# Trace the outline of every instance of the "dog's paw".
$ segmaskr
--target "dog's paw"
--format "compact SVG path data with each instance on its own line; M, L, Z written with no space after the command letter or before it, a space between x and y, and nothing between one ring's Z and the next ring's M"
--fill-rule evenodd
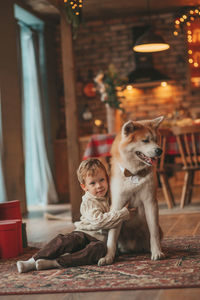
M109 265L113 263L114 258L112 256L106 255L106 256L100 259L99 258L98 265L99 266Z
M165 254L163 252L159 251L152 253L151 258L151 260L159 260L164 258L165 256Z

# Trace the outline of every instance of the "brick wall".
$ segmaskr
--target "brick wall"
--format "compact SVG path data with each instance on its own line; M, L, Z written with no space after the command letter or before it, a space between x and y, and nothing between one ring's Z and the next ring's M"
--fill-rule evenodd
M147 24L147 19L139 17L137 18L125 18L103 21L95 21L82 24L79 30L78 36L74 43L76 71L77 71L77 100L79 116L79 131L80 135L87 135L94 131L93 120L100 119L106 125L106 120L105 105L100 100L99 94L91 98L86 97L82 91L87 82L93 82L93 78L99 70L106 70L110 63L114 64L121 76L127 76L135 67L134 53L132 49L132 28L136 26L141 26ZM186 36L183 34L178 37L173 37L173 23L174 19L172 14L164 14L162 15L152 16L151 20L155 26L157 33L160 33L171 46L169 50L153 54L154 67L172 78L173 82L166 87L135 88L130 91L125 90L123 104L125 111L122 116L123 120L134 119L152 118L163 114L165 115L171 113L180 106L191 113L195 117L199 117L200 112L199 97L199 91L191 90L189 83L189 78L187 56ZM82 114L86 103L93 115L92 121L83 121Z

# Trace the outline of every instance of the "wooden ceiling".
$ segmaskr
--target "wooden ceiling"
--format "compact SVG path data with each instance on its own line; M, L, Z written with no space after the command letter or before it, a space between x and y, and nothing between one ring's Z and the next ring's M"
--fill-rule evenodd
M170 12L178 10L182 6L193 6L200 5L200 0L196 1L188 0L134 0L124 0L126 1L120 0L85 0L83 9L85 17L89 19L98 19L118 17L120 16L141 15L148 14L149 10L148 9L148 1L149 3L150 11L153 13Z
M191 6L196 6L200 5L200 0L139 0L125 0L127 1L119 0L83 0L83 15L85 20L92 20L105 19L126 16L143 15L148 14L148 1L149 3L151 13L161 13L174 12L179 11L180 7ZM35 11L41 14L50 15L54 16L59 15L58 7L63 3L63 0L21 0L25 3L31 7Z

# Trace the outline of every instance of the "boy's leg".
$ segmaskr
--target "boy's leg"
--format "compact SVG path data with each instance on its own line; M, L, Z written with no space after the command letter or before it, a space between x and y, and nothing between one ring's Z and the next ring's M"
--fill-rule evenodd
M75 266L88 265L96 264L100 258L104 256L107 252L107 248L105 243L101 241L97 240L98 241L92 241L83 249L77 252L68 255L64 255L56 259L56 260L61 266L66 267L71 267Z
M97 241L91 241L86 247L79 251L69 254L64 255L56 259L38 259L36 262L32 257L29 261L19 262L17 262L18 271L21 273L24 272L37 269L37 270L41 270L55 268L59 268L60 266L67 267L71 266L71 267L75 266L88 265L96 264L100 258L105 256L107 252L107 248L105 243L101 241L95 240ZM23 270L18 267L19 263L23 263ZM31 263L28 267L28 263L30 260L32 264Z
M61 234L58 235L53 239L46 245L36 253L33 257L35 261L39 259L55 259L66 253L72 253L80 250L86 247L87 244L90 243L90 239L91 237L83 232L75 231L65 235Z
M56 259L52 260L42 259L38 259L36 262L36 268L37 270L41 270L52 269L61 267L61 266L57 261Z
M26 272L37 269L40 267L36 266L36 261L40 259L50 259L52 260L66 253L77 251L84 248L91 240L96 240L96 239L82 232L76 231L74 231L70 233L65 235L60 234L53 239L46 245L36 253L33 257L26 261L18 261L17 264L17 268L19 273ZM59 264L57 263L52 262L53 266L50 267L55 267Z

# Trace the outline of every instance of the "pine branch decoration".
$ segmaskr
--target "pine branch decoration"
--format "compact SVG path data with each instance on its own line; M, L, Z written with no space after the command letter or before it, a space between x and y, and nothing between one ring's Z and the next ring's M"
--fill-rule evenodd
M66 13L67 21L72 25L73 35L74 40L77 36L78 28L82 21L82 14L83 0L64 0L64 5Z

